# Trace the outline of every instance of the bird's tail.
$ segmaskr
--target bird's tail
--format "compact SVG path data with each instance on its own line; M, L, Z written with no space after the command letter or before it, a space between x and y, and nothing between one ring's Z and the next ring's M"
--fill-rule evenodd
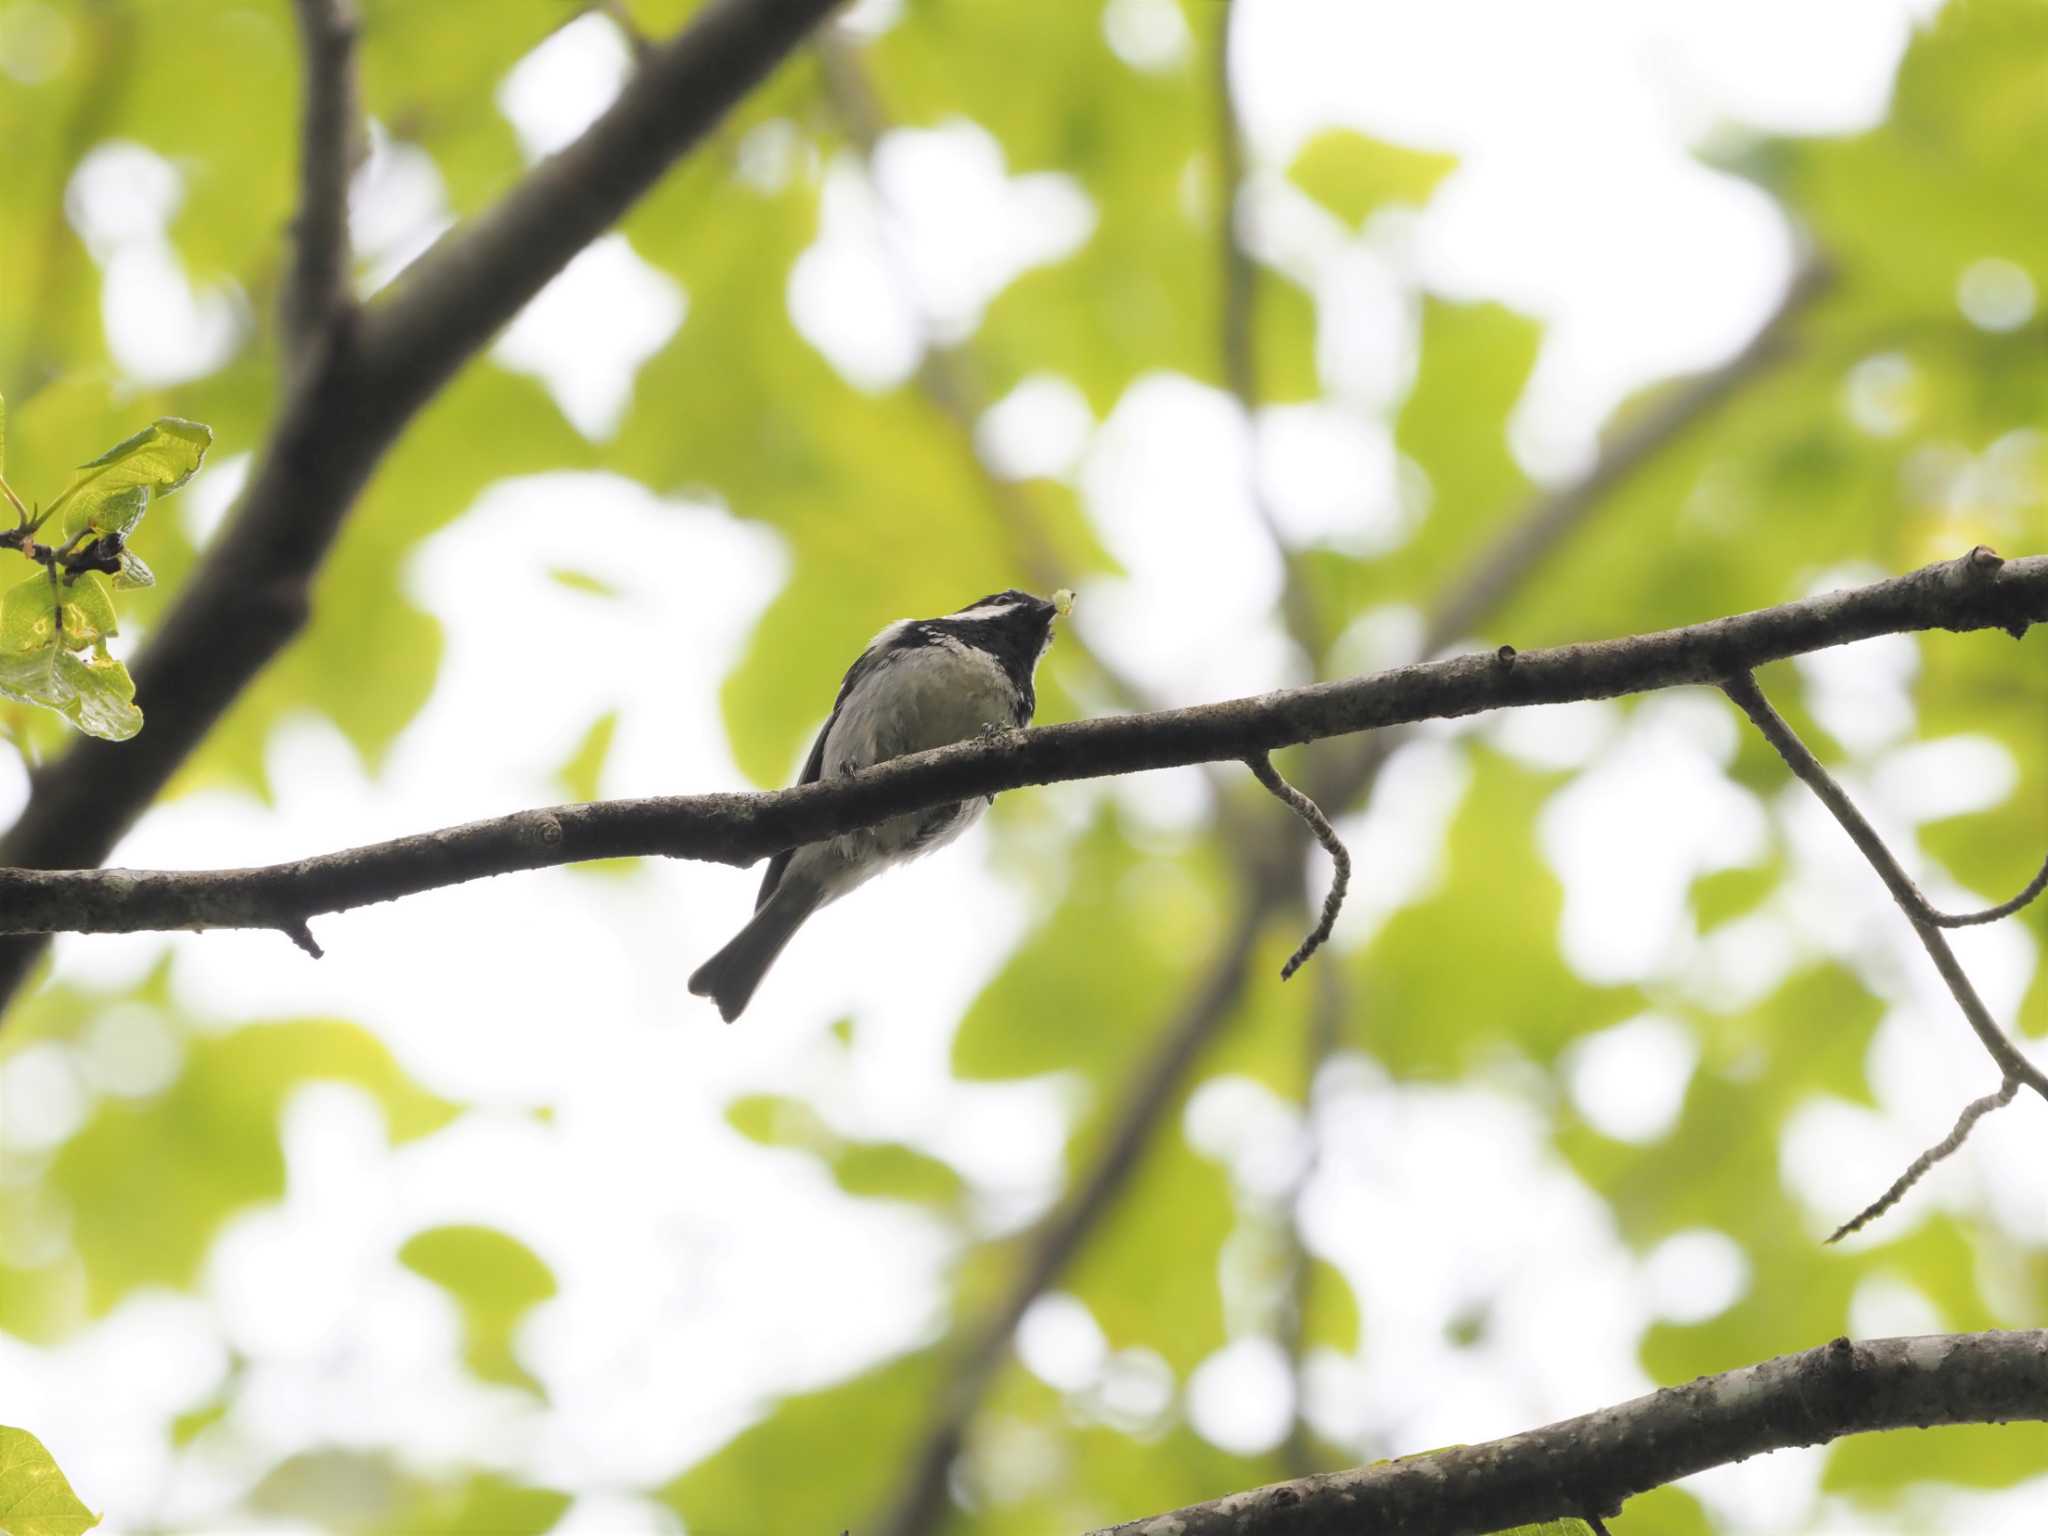
M744 1009L768 969L797 930L822 902L822 894L813 887L785 879L734 938L700 967L687 982L690 993L712 998L725 1022L734 1021Z

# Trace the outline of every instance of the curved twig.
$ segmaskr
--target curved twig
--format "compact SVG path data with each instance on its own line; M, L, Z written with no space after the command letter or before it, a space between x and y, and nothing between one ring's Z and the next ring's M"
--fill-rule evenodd
M1276 771L1267 753L1260 752L1244 759L1257 780L1305 822L1334 862L1333 876L1318 922L1281 968L1281 980L1287 980L1328 940L1348 889L1351 870L1351 855L1325 814L1316 803L1289 783Z
M1840 786L1764 696L1752 673L1745 668L1723 679L1721 686L1748 716L1800 780L1814 792L1862 852L1908 918L1975 1033L2007 1079L2016 1079L2048 1100L2048 1075L2026 1058L1990 1014L1941 931L1922 915L1926 904L1888 847ZM1983 564L1974 553L1958 562L1966 578ZM1991 580L1996 571L1977 578Z
M1924 921L1940 927L1961 927L1985 924L1999 920L2024 908L2048 889L2048 858L2044 858L2042 867L2032 880L2013 898L1990 908L1968 914L1947 914L1934 909L1916 889L1913 894L1920 899L1917 914Z
M1964 1108L1951 1132L1940 1142L1921 1154L1879 1199L1836 1229L1825 1241L1832 1245L1859 1230L1892 1208L1934 1165L1959 1150L1977 1122L1987 1114L2010 1103L2020 1085L2019 1080L2007 1077L1998 1091L1974 1100Z

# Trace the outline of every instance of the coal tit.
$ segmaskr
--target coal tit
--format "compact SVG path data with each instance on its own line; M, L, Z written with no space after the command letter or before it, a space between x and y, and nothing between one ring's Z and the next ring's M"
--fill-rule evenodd
M1072 594L1063 590L1050 601L1013 589L990 595L939 619L897 621L882 630L849 669L797 782L804 784L863 769L881 761L1029 723L1035 710L1034 670L1052 639L1054 621L1071 607ZM742 1013L770 964L812 913L895 864L950 842L976 820L988 802L978 799L928 809L777 854L769 863L751 920L689 979L690 992L711 997L728 1023Z

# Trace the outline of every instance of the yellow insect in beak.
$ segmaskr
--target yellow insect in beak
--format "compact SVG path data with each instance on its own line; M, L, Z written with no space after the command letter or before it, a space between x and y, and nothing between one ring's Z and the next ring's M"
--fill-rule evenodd
M1052 602L1059 617L1066 617L1072 612L1076 595L1072 589L1061 588L1052 595Z

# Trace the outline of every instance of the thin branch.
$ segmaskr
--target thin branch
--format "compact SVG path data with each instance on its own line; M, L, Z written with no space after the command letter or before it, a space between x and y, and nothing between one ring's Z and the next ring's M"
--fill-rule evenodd
M410 414L579 252L627 211L677 158L696 144L839 4L841 0L707 0L684 32L648 51L613 103L571 144L534 167L486 213L447 234L408 268L385 299L366 311L362 344L366 369L396 393L398 406Z
M1859 1230L1892 1208L1934 1165L1959 1150L1977 1122L1987 1114L2011 1102L2020 1085L2017 1079L2007 1077L1998 1091L1972 1101L1964 1108L1951 1132L1940 1142L1921 1154L1880 1198L1833 1232L1826 1241L1832 1245Z
M299 208L293 223L294 253L285 280L281 314L287 344L300 356L350 305L348 286L350 255L347 200L349 179L362 142L356 87L356 45L359 23L350 0L293 0L305 66L301 122Z
M1947 914L1934 909L1916 889L1913 894L1920 900L1916 914L1921 920L1939 927L1961 927L1979 925L1997 921L2024 908L2048 889L2048 859L2044 859L2041 869L2021 892L2006 902L1976 912L1963 914Z
M252 679L305 627L313 578L372 471L421 405L591 239L617 218L793 48L837 0L708 0L685 30L653 49L616 99L571 146L530 170L487 214L445 236L294 379L244 494L131 667L149 729L118 746L86 738L32 775L29 802L0 845L0 864L46 869L100 863ZM0 1008L19 990L42 951L41 941L0 940Z
M1245 763L1263 787L1289 807L1307 826L1333 860L1334 869L1331 884L1317 924L1281 968L1281 980L1287 980L1329 939L1347 891L1351 872L1350 854L1322 809L1283 778L1274 767L1268 754L1261 752L1248 757Z
M2029 1330L1833 1343L1665 1389L1572 1419L1484 1444L1465 1445L1248 1491L1097 1532L1093 1536L1204 1536L1463 1536L1555 1519L1612 1515L1625 1499L1706 1469L1778 1449L1827 1443L1849 1434L1932 1425L2048 1420L2048 1332Z
M1733 670L1720 684L1788 764L1795 775L1810 788L1848 834L1899 903L1969 1023L2005 1078L2018 1080L2048 1100L2048 1077L2022 1054L1989 1013L1940 930L1920 915L1926 903L1884 842L1829 773L1766 699L1748 668ZM1953 564L1961 583L1996 581L2001 567L1988 565L1973 553Z
M1010 789L1248 756L1307 741L1496 708L1600 698L1701 682L1726 686L1764 662L1889 633L1928 629L2023 628L2048 618L2048 556L2010 561L1988 573L1968 556L1889 580L1709 622L1621 639L1501 656L1465 656L1203 706L1064 723L894 759L857 775L785 790L624 800L525 812L281 865L215 872L0 869L0 933L117 932L202 927L268 927L495 874L600 858L655 854L745 865L775 852L928 807ZM2032 1085L2039 1074L2010 1048L1978 1004L1973 1016L2004 1069ZM1948 951L1936 930L1919 926L1939 964Z
M1829 288L1833 272L1824 260L1813 256L1798 269L1778 305L1744 349L1716 369L1674 384L1605 440L1597 461L1583 477L1531 501L1440 594L1427 616L1417 657L1428 658L1480 629L1589 516L1645 466L1712 416L1718 407L1787 357L1796 320ZM1367 738L1350 756L1335 763L1314 789L1321 803L1349 806L1372 780L1398 741L1398 733L1382 732Z
M1165 1113L1242 993L1250 957L1263 926L1286 900L1281 883L1260 882L1226 938L1217 964L1197 987L1134 1079L1108 1142L1084 1180L1073 1189L1037 1231L1028 1258L1003 1299L959 1355L931 1430L920 1443L895 1504L875 1528L879 1536L909 1536L934 1529L943 1511L948 1470L961 1449L968 1426L1007 1355L1011 1340L1025 1312L1064 1270L1134 1175L1154 1126Z
M1832 269L1817 256L1800 265L1777 306L1747 345L1720 367L1673 384L1621 424L1606 441L1594 466L1582 477L1534 502L1506 537L1491 545L1487 554L1432 612L1421 653L1428 656L1469 635L1502 601L1526 567L1549 552L1582 521L1588 511L1728 399L1788 355L1794 322L1832 285Z

